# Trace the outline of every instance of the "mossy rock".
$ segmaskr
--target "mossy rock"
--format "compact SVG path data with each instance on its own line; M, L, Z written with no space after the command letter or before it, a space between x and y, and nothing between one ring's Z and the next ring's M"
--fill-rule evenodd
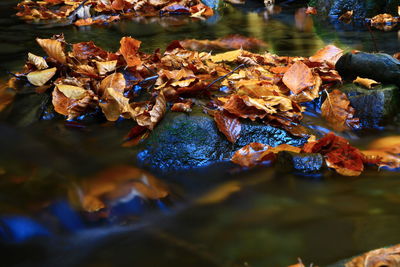
M235 144L230 143L223 134L219 132L212 117L203 113L200 108L195 108L191 114L168 112L165 117L161 122L154 130L148 139L140 146L140 150L137 155L139 164L152 170L162 172L204 166L208 165L215 162L229 160L235 151L252 142L257 142L273 146L284 144L290 144L296 146L301 146L306 142L306 138L295 137L284 130L259 123L247 121L242 121L242 129L240 137Z

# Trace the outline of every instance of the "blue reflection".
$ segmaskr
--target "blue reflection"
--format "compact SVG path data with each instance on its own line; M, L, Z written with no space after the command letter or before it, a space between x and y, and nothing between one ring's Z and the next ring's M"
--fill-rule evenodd
M54 203L50 206L50 212L55 216L56 216L63 227L72 232L77 232L75 231L81 230L85 228L85 226L77 212L73 210L68 202L64 200L60 201L58 201Z
M34 237L45 236L52 235L46 228L35 221L27 217L19 216L8 216L0 218L0 239L1 239L7 242L22 242Z

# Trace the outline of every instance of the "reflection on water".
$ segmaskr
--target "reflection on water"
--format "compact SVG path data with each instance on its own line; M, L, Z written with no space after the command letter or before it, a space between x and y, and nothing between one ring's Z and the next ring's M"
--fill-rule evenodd
M396 179L399 174L387 172L367 172L359 179L330 176L325 179L284 175L272 168L240 173L231 164L161 177L173 192L167 198L163 193L151 200L145 200L134 193L141 192L136 185L152 184L147 180L135 180L135 175L110 181L96 178L96 173L115 165L134 165L133 151L120 147L121 141L131 125L127 122L76 127L65 124L63 120L39 122L23 129L1 122L0 127L0 236L13 244L0 243L5 263L38 264L45 262L50 266L112 266L127 265L150 266L285 266L296 261L298 255L308 262L313 261L323 266L366 250L399 242L398 236L400 185ZM264 8L261 1L235 7L222 4L215 16L204 21L181 18L147 18L89 27L28 25L14 17L11 5L17 1L1 1L0 6L0 77L6 77L6 71L18 71L25 60L27 52L40 53L35 41L36 37L47 37L63 31L68 41L77 42L92 40L106 49L117 50L121 36L130 35L142 41L143 50L149 52L176 39L214 39L230 34L240 34L258 38L267 42L271 51L281 55L310 55L330 41L344 48L372 51L374 45L368 30L353 24L330 23L304 15L304 10L287 6ZM390 53L398 52L397 33L374 32L378 49ZM392 128L384 133L372 134L353 141L361 147L376 135L399 133L398 129ZM107 206L106 212L87 213L87 202L91 208ZM314 127L324 130L318 118L309 117L310 121L319 123Z

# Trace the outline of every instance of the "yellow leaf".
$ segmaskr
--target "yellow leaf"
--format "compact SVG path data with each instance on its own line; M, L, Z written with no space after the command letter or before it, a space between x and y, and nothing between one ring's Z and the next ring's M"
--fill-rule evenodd
M96 65L99 73L101 75L107 74L106 73L114 71L116 69L117 61L118 60L111 60L113 61L108 61L102 62L96 61Z
M374 80L366 78L357 77L353 82L354 83L356 83L365 87L369 89L371 89L375 86L380 84L381 83L377 82Z
M71 99L75 99L77 100L81 99L86 96L87 92L86 90L80 87L69 85L58 84L57 86L56 84L57 89L61 92L67 97Z
M53 68L39 71L35 71L28 74L27 77L28 81L32 84L36 86L41 86L48 82L55 74L57 70L55 67Z
M211 56L211 60L216 63L223 62L231 62L235 61L238 57L242 55L243 50L239 49L237 50L235 50L223 53L217 54L213 56Z

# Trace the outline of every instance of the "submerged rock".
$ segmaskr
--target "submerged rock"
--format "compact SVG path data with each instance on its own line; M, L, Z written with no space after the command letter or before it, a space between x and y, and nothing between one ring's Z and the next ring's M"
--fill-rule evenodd
M322 155L318 153L296 153L287 151L283 151L278 153L277 162L278 166L278 170L282 170L286 172L299 172L305 174L315 173L321 171L324 166L324 159Z
M202 113L200 109L196 109L189 114L169 112L158 126L154 130L148 139L140 146L140 150L137 155L139 164L155 171L169 171L202 166L208 165L218 161L229 160L235 151L252 142L257 142L273 146L285 143L296 146L300 146L306 142L307 138L294 137L284 130L258 123L243 121L241 135L235 144L228 142L226 138L217 128L212 117Z
M383 83L394 84L400 86L400 61L387 54L381 53L372 54L374 53L357 52L359 53L347 53L338 60L336 64L336 69L342 77L349 79L353 79L359 76L363 78L369 78Z
M339 89L348 96L352 107L356 109L355 116L360 118L362 128L372 128L384 125L388 123L393 123L394 117L400 112L400 95L399 88L395 85L388 85L378 86L373 89L365 89L362 87L355 84L348 84Z

